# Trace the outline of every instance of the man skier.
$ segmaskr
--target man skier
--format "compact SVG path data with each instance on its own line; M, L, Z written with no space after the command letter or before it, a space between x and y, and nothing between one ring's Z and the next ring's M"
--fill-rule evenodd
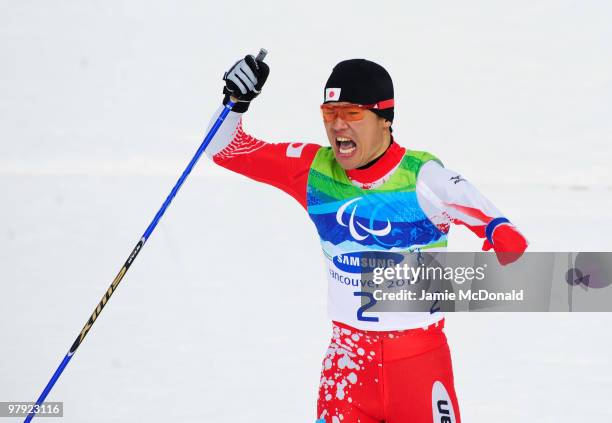
M242 115L260 92L269 74L268 64L247 55L224 74L224 106L230 99L236 103L206 151L216 164L260 182L272 185L291 195L304 207L318 230L328 268L328 310L333 329L331 342L323 362L317 407L317 423L433 422L460 423L460 416L454 386L450 353L443 330L444 320L441 312L406 312L364 313L358 284L350 283L360 278L360 271L343 264L339 258L374 252L444 251L451 222L464 225L484 241L483 250L493 249L502 265L518 259L527 246L526 240L501 212L458 174L445 168L435 156L426 152L408 150L395 142L391 127L394 117L394 99L392 79L382 66L364 59L345 60L335 66L325 86L322 116L330 147L301 143L271 144L253 137L242 129Z

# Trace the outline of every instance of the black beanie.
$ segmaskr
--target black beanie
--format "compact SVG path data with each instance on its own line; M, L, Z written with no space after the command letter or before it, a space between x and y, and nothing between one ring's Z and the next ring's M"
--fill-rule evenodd
M324 95L324 103L335 102L347 102L364 105L374 106L371 111L392 122L394 117L394 94L392 81L388 72L381 66L373 62L363 59L353 59L340 62L334 68L325 86Z

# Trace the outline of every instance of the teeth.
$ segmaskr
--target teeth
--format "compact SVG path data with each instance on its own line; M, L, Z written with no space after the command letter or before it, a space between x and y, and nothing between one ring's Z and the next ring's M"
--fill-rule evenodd
M356 150L356 144L352 139L345 137L337 137L336 140L338 146L338 150L340 154L350 154Z
M340 145L339 148L339 152L342 154L348 154L353 152L356 148L357 147L353 144L348 144L350 145Z
M356 147L352 146L354 147L346 148L346 149L341 147L339 148L339 152L343 154L348 154L353 152L356 148Z

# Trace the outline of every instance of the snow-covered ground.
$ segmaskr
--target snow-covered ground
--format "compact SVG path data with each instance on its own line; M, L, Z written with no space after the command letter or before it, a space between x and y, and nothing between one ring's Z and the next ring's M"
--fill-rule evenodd
M395 132L398 142L410 148L430 150L473 182L525 232L534 251L610 251L612 190L608 167L612 154L612 48L611 5L594 1L486 2L376 4L372 2L309 2L298 6L284 2L217 3L201 2L4 2L0 16L0 329L0 401L35 400L195 150L220 97L222 72L243 54L267 47L272 73L263 93L245 119L246 129L269 141L305 140L325 143L318 109L325 80L336 61L357 56L380 61L394 77L397 102ZM289 196L213 167L205 158L194 171L54 389L48 400L65 401L65 422L183 421L188 422L313 422L320 363L331 330L325 316L325 275L316 232L301 208ZM453 356L457 389L464 422L564 422L610 420L612 412L605 407L612 389L610 314L526 314L449 314L446 329ZM452 250L477 250L481 244L460 227L451 234Z

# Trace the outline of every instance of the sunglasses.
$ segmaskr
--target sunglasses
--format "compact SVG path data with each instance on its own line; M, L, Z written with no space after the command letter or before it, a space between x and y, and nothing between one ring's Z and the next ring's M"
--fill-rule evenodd
M376 105L367 106L356 104L352 104L339 106L335 105L323 104L321 107L322 115L325 122L332 122L339 117L343 120L351 122L355 121L359 121L364 118L366 110L372 109Z

